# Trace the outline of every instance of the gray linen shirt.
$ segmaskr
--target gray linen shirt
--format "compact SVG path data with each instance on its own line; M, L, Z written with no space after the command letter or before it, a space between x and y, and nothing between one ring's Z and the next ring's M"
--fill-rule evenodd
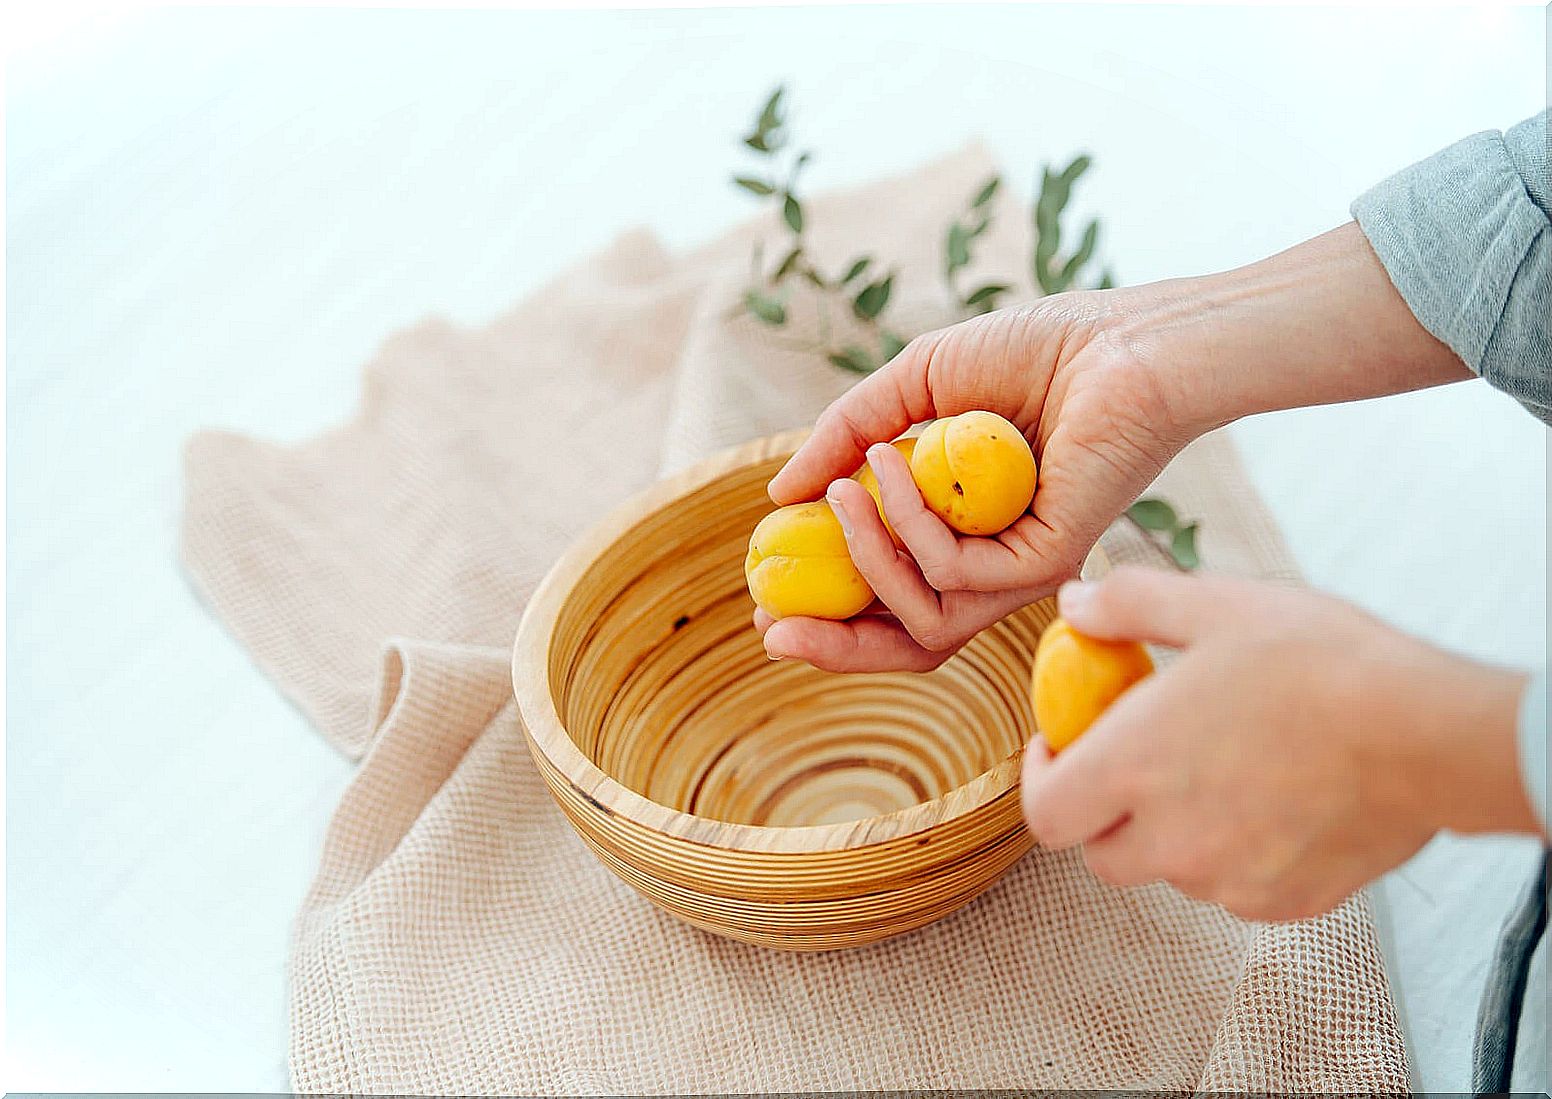
M1503 133L1488 131L1472 135L1385 180L1355 200L1351 211L1413 314L1428 331L1455 351L1468 367L1492 385L1512 395L1543 422L1552 424L1552 192L1549 186L1549 114L1544 111ZM1548 1090L1547 921L1548 865L1546 859L1506 924L1479 1012L1473 1086L1478 1092ZM1521 702L1518 732L1521 777L1546 829L1548 820L1547 726L1547 673L1544 667L1531 681Z

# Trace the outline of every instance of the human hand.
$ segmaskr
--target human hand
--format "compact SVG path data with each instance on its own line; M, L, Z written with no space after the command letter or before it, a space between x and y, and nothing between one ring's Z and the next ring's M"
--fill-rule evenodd
M794 657L836 671L933 668L978 631L1074 574L1098 536L1184 445L1201 433L1251 413L1306 404L1351 400L1469 378L1467 367L1413 317L1358 227L1350 223L1269 259L1221 274L1108 291L1061 294L926 334L824 411L811 436L768 486L778 505L813 499L825 491L846 526L852 557L881 600L873 612L841 623L755 615L769 655ZM1019 426L1035 451L1041 475L1030 513L995 538L959 537L923 508L898 456L887 449L873 456L885 510L906 548L898 553L859 490L847 482L872 444L887 442L915 423L978 408L995 411Z
M1025 752L1022 796L1027 823L1042 845L1059 848L1080 844L1095 874L1119 886L1162 880L1250 919L1295 919L1325 912L1365 883L1411 856L1437 831L1541 831L1519 776L1514 729L1525 676L1455 657L1390 628L1348 604L1316 593L1229 579L1123 567L1100 582L1068 585L1060 592L1061 613L1075 628L1098 638L1143 640L1183 650L1178 659L1123 694L1080 739L1053 758L1037 736Z
M879 598L875 611L844 622L755 615L769 655L797 657L828 670L930 669L946 659L974 634L1019 607L1042 597L1073 574L1101 533L1192 435L1174 420L1162 373L1113 333L1112 322L1141 291L1059 295L1029 307L993 313L916 339L893 361L831 405L819 419L812 435L772 481L769 494L780 505L827 495L844 529L853 560ZM1038 458L1040 475L1031 510L996 537L959 536L924 506L903 457L885 443L915 423L975 409L997 412L1023 431ZM849 479L866 455L878 478L883 507L905 548L895 548L866 490Z

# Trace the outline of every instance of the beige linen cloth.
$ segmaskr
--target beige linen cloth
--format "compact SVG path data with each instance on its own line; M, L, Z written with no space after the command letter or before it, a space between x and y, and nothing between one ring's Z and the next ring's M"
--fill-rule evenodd
M366 370L360 414L343 428L294 448L209 432L188 445L184 557L193 582L259 664L340 750L362 761L327 833L316 879L295 924L291 970L293 1087L304 1092L515 1093L682 1093L1001 1088L1117 1088L1304 1091L1407 1090L1406 1060L1366 901L1358 896L1327 917L1292 925L1252 926L1160 886L1118 891L1092 879L1077 854L1034 851L980 899L936 925L866 948L814 956L771 951L706 935L659 912L604 870L567 826L531 765L510 691L508 651L524 601L556 553L631 491L695 458L757 435L806 423L852 379L729 312L746 278L750 240L777 233L764 219L690 255L671 256L646 233L627 234L479 332L431 321L391 339ZM992 169L975 146L907 176L809 203L810 247L833 268L864 248L895 258L901 270L889 319L910 332L944 320L938 251L944 228ZM1294 580L1288 552L1224 437L1205 438L1166 470L1159 489L1201 526L1207 568ZM978 268L988 275L1024 272L1025 215L1007 206L981 245ZM1148 544L1119 526L1106 541L1113 558L1150 559Z

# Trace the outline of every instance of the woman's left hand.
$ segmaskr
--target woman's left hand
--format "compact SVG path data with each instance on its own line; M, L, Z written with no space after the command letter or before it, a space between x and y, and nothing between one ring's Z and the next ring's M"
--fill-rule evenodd
M1094 637L1142 640L1182 650L1177 659L1125 693L1081 738L1053 759L1037 736L1026 752L1023 774L1024 812L1034 836L1048 847L1081 845L1095 874L1120 886L1162 880L1251 919L1293 919L1319 914L1417 851L1437 830L1541 832L1518 772L1516 717L1525 676L1455 657L1392 629L1335 598L1273 585L1124 567L1102 581L1067 584L1060 593L1061 614L1077 629Z

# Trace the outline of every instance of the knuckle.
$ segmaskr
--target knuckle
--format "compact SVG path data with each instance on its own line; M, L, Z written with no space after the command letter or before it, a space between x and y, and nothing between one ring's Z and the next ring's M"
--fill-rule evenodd
M815 434L839 434L860 448L866 446L869 441L857 419L849 406L848 398L842 398L828 407L817 420Z
M963 585L963 576L959 562L950 558L932 557L918 563L924 578L930 586L939 591L959 590Z
M953 639L947 626L939 621L930 623L906 624L912 636L924 649L936 653L949 648L953 645Z

